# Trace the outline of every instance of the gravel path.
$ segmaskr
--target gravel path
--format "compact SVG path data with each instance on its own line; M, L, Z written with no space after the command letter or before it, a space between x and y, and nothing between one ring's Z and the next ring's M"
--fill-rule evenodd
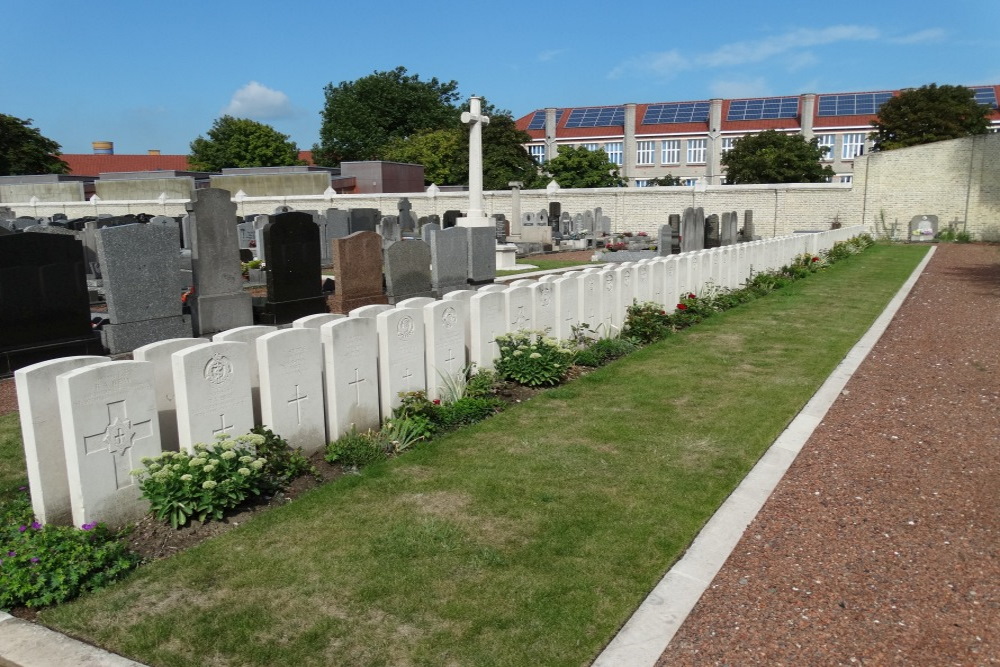
M1000 246L942 244L889 328L842 393L660 659L657 665L862 665L866 664L981 665L1000 663L1000 367Z

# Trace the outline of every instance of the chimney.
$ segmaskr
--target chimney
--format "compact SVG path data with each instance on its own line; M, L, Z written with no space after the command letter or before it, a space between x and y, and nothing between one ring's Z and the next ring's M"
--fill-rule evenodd
M92 144L93 153L97 155L114 155L114 144L110 141L94 141Z
M161 151L158 149L150 149L147 151L147 155L157 155L157 156L161 154Z

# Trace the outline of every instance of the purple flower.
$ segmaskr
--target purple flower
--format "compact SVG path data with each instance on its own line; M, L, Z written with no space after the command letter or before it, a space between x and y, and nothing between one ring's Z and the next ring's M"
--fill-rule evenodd
M7 555L10 557L14 557L17 555L15 551L8 551Z
M37 521L33 521L31 525L32 529L37 531L42 529L42 525L38 522Z
M24 491L28 490L28 487L26 486L22 486L18 487L19 492L20 491Z
M94 522L86 523L81 526L81 529L85 531L89 531L93 529L97 526L97 522L95 520Z
M32 557L30 560L31 563L38 563L40 559L37 557Z
M24 533L28 528L28 526L26 525L20 525L19 527L19 531L20 533Z

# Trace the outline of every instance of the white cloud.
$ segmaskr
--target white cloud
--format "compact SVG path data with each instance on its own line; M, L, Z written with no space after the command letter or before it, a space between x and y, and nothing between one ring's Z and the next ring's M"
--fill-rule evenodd
M553 60L557 57L567 52L567 49L554 49L550 50L547 50L539 53L536 59L540 62L547 62Z
M802 51L811 47L855 41L872 41L880 38L880 31L874 27L850 25L836 25L818 29L798 29L757 40L749 40L730 43L708 52L686 56L675 50L650 53L623 62L609 73L609 77L617 78L627 74L668 76L679 71L695 69L707 69L758 63L794 52ZM804 54L799 54L797 62L805 63Z
M287 95L283 92L271 89L255 81L252 81L235 92L229 103L221 112L226 115L255 119L269 119L289 117L293 114L293 108Z
M773 94L763 76L751 79L727 80L715 80L709 86L712 97L727 98L745 98L766 97Z
M938 28L933 28L920 31L906 35L890 39L890 42L903 45L936 42L940 41L946 36L946 32L942 29Z

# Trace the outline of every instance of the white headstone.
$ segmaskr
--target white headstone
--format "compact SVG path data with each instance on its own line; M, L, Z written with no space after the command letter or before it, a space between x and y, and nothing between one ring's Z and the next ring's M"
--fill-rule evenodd
M192 452L196 443L212 443L220 433L233 437L247 433L254 425L250 383L250 345L242 342L214 342L200 344L176 352L172 357L172 366L176 399L179 443L181 451Z
M295 319L292 323L292 328L310 328L319 329L322 325L334 320L346 317L342 314L330 313L319 313Z
M468 303L456 300L442 300L425 306L423 310L425 326L427 398L432 400L441 398L443 390L451 379L465 374L467 364L466 337L466 324L468 320Z
M255 340L260 372L260 396L263 425L282 437L293 447L301 447L306 457L322 450L327 443L321 366L322 350L319 328L294 327L265 334Z
M585 271L576 279L578 284L579 312L580 324L585 325L588 332L588 336L592 337L604 335L605 333L602 321L602 278L599 272Z
M205 338L175 338L148 344L135 349L133 353L133 360L149 362L153 365L156 397L159 419L162 450L167 451L179 451L174 383L172 365L172 356L175 352L205 343Z
M530 286L535 284L536 282L535 280L527 279L519 279L511 282L506 285L509 287L515 287Z
M426 391L424 329L423 314L421 310L410 308L398 308L391 311L381 313L375 318L378 335L379 382L381 393L381 407L383 416L387 418L392 415L392 410L401 404L399 393Z
M494 361L499 355L499 348L495 341L496 336L507 333L506 318L506 302L504 293L493 291L485 292L481 290L470 300L470 361L479 369L492 369Z
M251 325L226 330L216 334L212 338L212 342L242 342L248 344L248 368L252 399L254 424L261 424L261 416L259 392L260 385L258 363L255 343L256 339L263 335L277 330L276 326Z
M436 299L429 297L412 297L400 301L395 304L395 307L400 308L422 309L426 305L435 303Z
M109 361L80 368L60 375L56 381L63 431L73 522L77 526L97 521L118 527L142 517L148 510L148 503L140 498L139 482L130 473L141 467L142 457L158 457L161 452L152 363L136 361Z
M325 324L320 329L325 357L325 371L328 439L333 441L350 432L352 428L362 431L379 428L380 422L380 410L378 370L378 339L376 331L376 319L369 317L350 317Z
M615 269L607 269L598 274L601 280L601 320L603 327L602 333L606 336L609 332L615 334L620 332L622 317L620 312L622 300L620 290L620 281Z
M108 361L107 357L93 356L72 356L44 361L19 369L14 372L23 445L33 512L38 522L70 525L72 516L62 425L55 379L60 375L76 369Z
M447 300L459 300L468 304L470 300L476 293L475 291L468 289L463 290L454 290L443 295L442 299Z
M553 336L559 340L566 340L573 337L573 327L579 326L579 277L576 272L571 272L553 281L555 322Z
M508 287L503 284L498 284L494 283L480 287L477 291L481 293L494 292L504 292Z
M537 330L543 330L547 336L555 336L556 316L554 291L552 283L537 281L527 287L531 295L533 328Z
M511 287L504 291L505 302L507 331L514 332L521 330L531 330L535 328L532 316L532 292L526 287Z
M666 260L657 260L649 264L647 268L648 274L646 279L648 282L648 286L645 299L658 304L662 307L666 305L666 298L664 289L665 285ZM644 280L640 272L640 284Z
M372 305L362 306L349 311L348 316L353 317L375 318L379 313L394 309L394 306L385 304L374 304Z
M635 277L636 281L635 292L635 298L640 303L648 302L655 299L651 298L652 288L652 283L651 279L652 273L652 267L655 263L651 261L645 262L637 263L635 267Z

